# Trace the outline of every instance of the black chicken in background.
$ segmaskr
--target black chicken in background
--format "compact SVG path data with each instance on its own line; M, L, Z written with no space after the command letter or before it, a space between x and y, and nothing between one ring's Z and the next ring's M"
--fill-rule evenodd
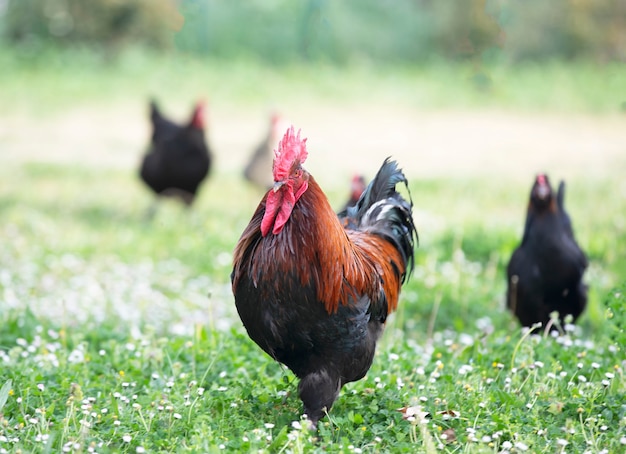
M204 102L198 102L192 113L191 118L187 124L179 125L163 116L153 100L150 104L150 118L152 126L152 132L151 141L147 152L143 157L140 169L140 178L159 196L171 196L179 198L188 206L192 204L200 185L209 173L212 161L212 156L205 137L205 125L206 107Z
M531 190L524 232L521 244L513 253L507 268L508 287L507 292L507 306L515 315L523 326L529 327L538 322L544 327L549 323L551 313L557 310L561 324L569 313L575 322L585 308L587 301L587 287L581 280L588 265L587 258L575 240L571 220L564 207L565 182L561 182L555 198L547 176L539 173Z

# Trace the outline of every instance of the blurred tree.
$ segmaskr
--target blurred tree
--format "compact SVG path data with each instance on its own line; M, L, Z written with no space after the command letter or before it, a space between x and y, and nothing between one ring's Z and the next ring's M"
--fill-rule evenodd
M164 47L171 44L173 32L181 28L183 19L178 12L175 0L88 0L8 0L5 16L5 33L11 42L18 44L33 40L49 41L64 44L77 43L100 44L110 48L114 48L133 43L159 47Z
M222 58L252 58L272 63L284 63L297 60L326 61L343 64L355 60L380 63L393 62L419 63L434 58L471 60L480 76L480 67L485 60L502 56L512 61L584 58L601 61L626 59L626 0L346 0L338 1L316 0L250 0L237 2L228 0L0 0L0 30L11 43L51 42L64 45L89 44L115 50L133 43L161 48L173 45L182 51Z

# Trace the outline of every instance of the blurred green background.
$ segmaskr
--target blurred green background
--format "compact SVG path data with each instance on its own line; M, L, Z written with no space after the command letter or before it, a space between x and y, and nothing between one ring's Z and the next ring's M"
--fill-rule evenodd
M323 0L252 0L237 2L222 0L56 0L4 0L0 5L0 25L4 42L19 46L24 53L32 55L50 44L66 47L89 47L114 54L129 45L145 45L158 49L177 50L203 56L226 58L251 58L274 64L283 64L296 61L329 62L342 65L357 61L382 63L423 64L433 59L469 59L478 64L485 61L538 62L586 58L601 63L626 60L626 4L619 0L509 0L349 0L338 2Z

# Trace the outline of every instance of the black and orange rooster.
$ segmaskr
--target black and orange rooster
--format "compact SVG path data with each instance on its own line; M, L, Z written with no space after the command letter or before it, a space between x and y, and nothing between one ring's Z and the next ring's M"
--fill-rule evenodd
M397 183L409 184L395 162L386 160L356 205L341 214L350 218L350 228L344 228L315 179L302 166L307 156L306 141L290 127L278 145L273 166L274 186L263 198L235 248L232 287L238 312L249 335L266 353L292 370L300 380L298 388L305 412L313 428L331 407L344 384L361 379L371 366L377 341L383 330L387 317L397 306L401 286L412 272L417 234L412 217L412 204L395 191Z
M150 104L150 117L153 129L149 148L142 161L140 171L140 178L159 196L172 196L180 198L188 207L193 202L199 186L207 176L211 166L212 156L205 138L205 106L203 102L199 102L194 109L189 124L179 125L164 117L159 110L156 104L153 100Z
M559 314L560 323L570 313L575 321L584 310L587 300L587 286L581 281L588 264L587 259L575 240L570 218L564 207L565 182L561 182L555 198L547 175L539 174L531 190L526 222L521 245L514 251L507 268L508 287L507 294L507 306L516 316L524 327L540 322L545 328L550 320L550 314L556 310Z

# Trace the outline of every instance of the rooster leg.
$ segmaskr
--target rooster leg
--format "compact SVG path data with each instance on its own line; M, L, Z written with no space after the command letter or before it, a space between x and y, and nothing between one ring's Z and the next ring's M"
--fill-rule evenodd
M316 428L318 422L330 409L332 405L337 398L341 387L341 381L339 377L332 374L325 370L319 370L311 373L302 377L298 387L299 391L299 395L304 405L304 411L311 423L312 428Z

